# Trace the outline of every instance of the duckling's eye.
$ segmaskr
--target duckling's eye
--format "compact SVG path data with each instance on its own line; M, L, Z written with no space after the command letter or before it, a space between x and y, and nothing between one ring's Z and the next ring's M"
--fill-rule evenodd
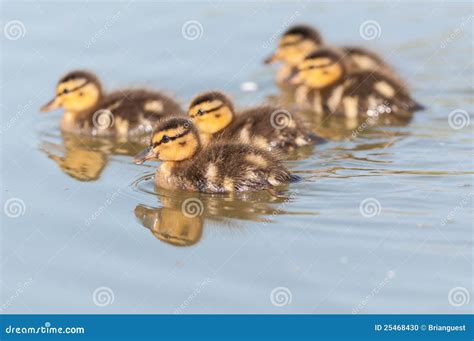
M84 94L81 90L79 93L79 97L80 95L82 97Z
M64 90L63 88L63 94L65 94L69 93L69 89L65 88Z
M169 137L165 135L165 136L162 137L162 141L163 143L167 143L171 140L170 139Z
M201 109L199 109L197 113L200 117L201 116L205 114L205 111Z

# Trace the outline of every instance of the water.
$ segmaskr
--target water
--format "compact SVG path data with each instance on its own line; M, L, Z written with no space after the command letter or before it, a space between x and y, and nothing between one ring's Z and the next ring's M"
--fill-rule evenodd
M9 2L2 3L2 25L14 19L23 22L25 35L16 40L2 39L2 150L2 204L12 209L2 212L1 286L2 310L9 313L441 313L467 313L471 309L466 299L472 294L473 160L472 125L453 130L447 120L452 110L465 110L473 120L472 3L279 3L239 3L207 2L195 3L101 2ZM52 96L57 78L73 68L87 68L97 72L108 89L130 86L147 86L166 90L185 103L198 92L219 88L231 94L241 107L256 104L279 93L273 82L274 69L260 63L271 51L275 37L287 22L304 22L317 24L328 42L360 44L374 48L386 57L411 84L415 98L429 108L408 120L387 125L382 122L356 129L362 122L345 122L307 117L315 131L331 140L327 143L293 156L287 165L306 180L282 189L277 196L265 193L219 196L177 193L155 189L150 177L156 164L133 166L131 157L139 146L62 136L58 129L60 113L42 114L37 109ZM358 27L369 19L380 24L380 38L363 40ZM203 26L196 40L183 39L182 25L194 19ZM258 91L242 93L240 85L249 81L258 83ZM181 209L185 202L195 209L184 216Z

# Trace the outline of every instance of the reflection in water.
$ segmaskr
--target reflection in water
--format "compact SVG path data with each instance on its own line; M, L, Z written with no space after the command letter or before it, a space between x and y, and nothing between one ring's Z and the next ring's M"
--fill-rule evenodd
M52 142L46 139L52 137L44 135L39 149L45 153L51 160L55 161L64 173L79 181L94 181L98 179L108 162L111 155L127 155L132 156L142 149L147 141L136 141L132 142L87 136L76 135L63 133L61 136L61 143Z
M172 208L150 208L143 205L138 205L135 209L135 216L141 221L142 225L149 229L157 239L175 246L189 246L198 242L201 238L203 227L203 220L202 216L184 215L180 209Z
M190 246L196 244L201 238L206 221L217 221L230 227L229 223L232 219L239 220L249 220L257 222L270 222L272 216L283 214L291 214L284 209L295 197L298 192L275 194L265 191L242 194L224 195L213 195L188 192L171 191L155 188L156 193L163 207L155 208L140 204L136 206L134 213L142 225L150 230L157 239L175 246Z

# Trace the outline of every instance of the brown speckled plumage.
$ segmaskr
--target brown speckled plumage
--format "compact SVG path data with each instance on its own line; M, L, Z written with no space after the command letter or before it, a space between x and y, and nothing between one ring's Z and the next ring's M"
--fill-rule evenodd
M412 99L406 88L395 79L386 73L374 71L368 71L348 72L346 66L342 64L343 73L340 79L334 83L322 89L311 89L306 85L302 85L299 90L304 94L297 100L300 107L318 112L329 114L333 113L354 116L348 112L349 102L355 109L356 115L389 114L394 114L415 112L424 108L423 106ZM306 56L306 60L315 60L319 58L329 58L334 62L340 62L341 58L339 54L333 50L323 48Z
M95 107L81 114L78 123L80 130L91 130L100 135L112 135L116 134L116 129L113 125L104 129L96 129L94 125L94 114L100 110L110 110L114 118L114 125L119 124L120 120L126 121L128 125L128 135L139 135L151 132L158 122L167 117L184 115L184 111L179 104L169 97L159 92L141 89L132 90L127 88L127 90L117 91L105 95ZM159 102L160 106L159 110L154 110L147 108L146 104L154 101Z
M245 110L237 114L232 123L216 136L217 139L224 139L228 141L234 141L237 139L246 140L243 136L248 132L248 143L262 147L262 148L275 149L283 151L290 151L302 146L315 144L324 140L305 127L303 123L296 114L281 108L269 106L261 106ZM278 123L278 118L283 121Z
M266 105L252 108L239 112L235 112L233 102L224 94L217 91L212 91L198 96L191 102L190 107L193 107L201 103L216 100L222 101L232 112L233 117L230 124L212 136L212 141L221 141L246 143L260 148L285 152L291 151L298 147L320 143L325 141L310 131L296 113L287 111L283 108Z
M172 182L177 185L180 189L212 193L221 193L237 191L253 191L267 189L280 185L288 183L297 179L271 154L261 149L255 148L249 145L241 144L212 143L198 151L195 156L190 159L176 163L171 170L171 174ZM246 158L250 155L260 158L261 163L257 162L253 163ZM215 167L215 176L210 176L210 168Z

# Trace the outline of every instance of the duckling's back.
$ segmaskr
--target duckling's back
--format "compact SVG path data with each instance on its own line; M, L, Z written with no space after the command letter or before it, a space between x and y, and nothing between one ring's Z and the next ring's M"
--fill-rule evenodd
M192 186L191 190L196 190L202 192L219 193L241 191L253 191L267 189L296 180L284 166L280 163L278 159L262 149L243 144L232 144L216 143L210 145L202 150L192 159L180 163L173 167L172 174L188 186Z

